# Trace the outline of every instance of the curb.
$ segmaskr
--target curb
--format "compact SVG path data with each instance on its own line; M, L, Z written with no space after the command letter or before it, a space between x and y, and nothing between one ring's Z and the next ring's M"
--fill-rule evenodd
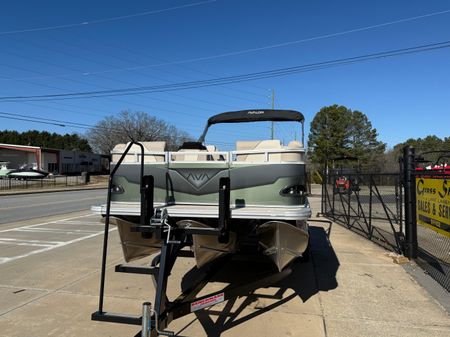
M61 188L42 190L34 190L36 191L30 190L17 191L5 192L0 192L0 196L18 195L33 194L49 193L58 192L82 191L89 190L94 190L107 189L107 186L96 186L98 187L94 187L70 188Z

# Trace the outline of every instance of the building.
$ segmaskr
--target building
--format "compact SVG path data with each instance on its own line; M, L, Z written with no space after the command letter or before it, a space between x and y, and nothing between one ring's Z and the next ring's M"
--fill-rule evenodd
M37 146L29 146L0 143L0 162L9 162L9 168L18 168L24 164L31 165L35 165L38 169L47 171L54 174L75 174L83 172L88 172L96 174L107 174L109 171L110 156L86 152L65 150L36 147Z

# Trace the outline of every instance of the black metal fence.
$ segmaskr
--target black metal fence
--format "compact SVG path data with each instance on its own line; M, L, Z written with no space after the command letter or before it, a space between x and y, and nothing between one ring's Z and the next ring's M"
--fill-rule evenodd
M11 190L34 189L38 189L53 188L75 186L82 185L86 184L86 176L54 176L41 179L29 179L23 180L8 178L0 179L0 190Z
M387 248L400 252L403 239L403 218L402 197L399 174L368 174L354 173L344 177L337 173L324 174L324 183L322 187L322 213L336 222Z
M322 186L322 214L354 231L387 248L401 253L417 262L423 269L446 289L450 292L450 170L418 169L419 161L412 147L405 147L399 172L390 174L355 173L351 174L333 173L325 174Z

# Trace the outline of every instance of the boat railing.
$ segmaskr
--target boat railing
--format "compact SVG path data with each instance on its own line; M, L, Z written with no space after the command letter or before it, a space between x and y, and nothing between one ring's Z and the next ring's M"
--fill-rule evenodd
M243 164L255 162L259 163L263 162L268 163L304 163L305 148L283 148L281 149L257 149L226 151L168 151L164 152L158 151L148 151L143 154L145 164L159 164L182 163L199 163L210 164L220 162L235 164ZM129 164L140 164L142 154L138 152L130 152L127 154L128 158L123 162ZM122 155L123 151L112 151L111 155ZM298 157L286 158L290 154Z

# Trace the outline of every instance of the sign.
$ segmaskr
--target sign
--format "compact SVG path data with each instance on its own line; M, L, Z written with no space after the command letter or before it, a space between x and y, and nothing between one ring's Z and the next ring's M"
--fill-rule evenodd
M224 293L220 293L215 295L214 295L191 303L190 307L191 311L192 312L205 308L224 301Z
M447 237L450 237L450 179L440 178L434 178L416 177L416 201L417 223L433 230Z

